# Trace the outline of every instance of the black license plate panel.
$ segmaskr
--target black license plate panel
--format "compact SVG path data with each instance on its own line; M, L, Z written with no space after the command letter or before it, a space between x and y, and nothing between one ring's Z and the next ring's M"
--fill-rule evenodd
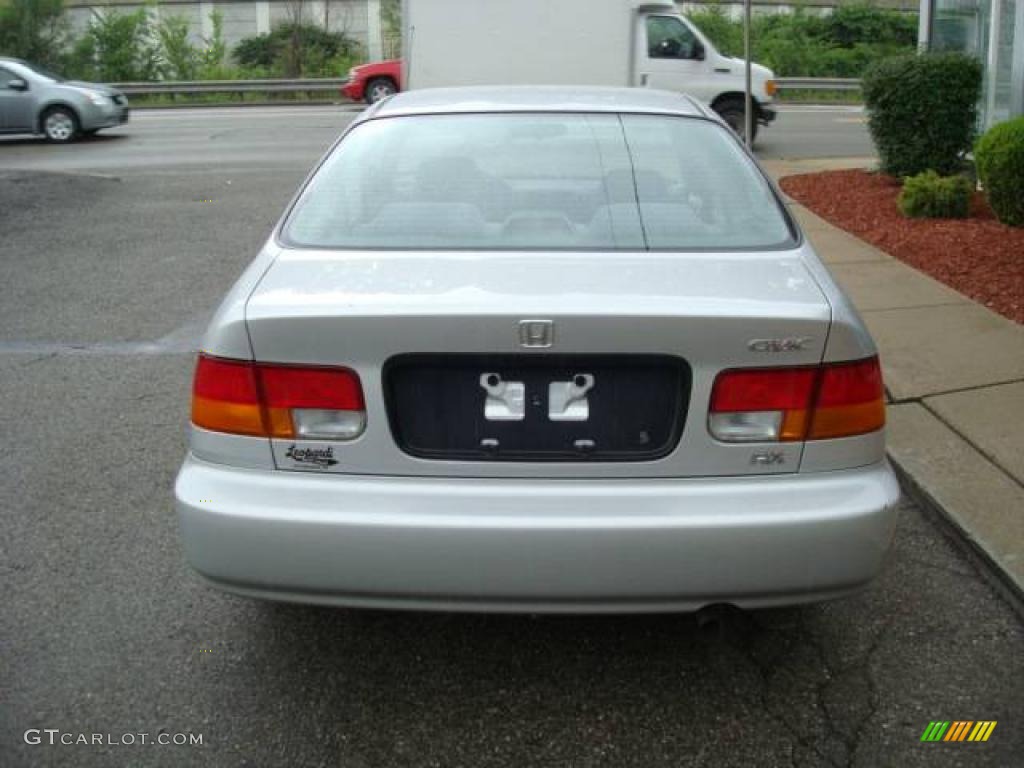
M397 445L406 453L420 458L444 460L549 462L556 461L652 461L672 452L681 438L691 387L691 370L683 359L665 355L417 355L393 357L385 366L383 380L391 431ZM486 392L479 382L483 373L497 373L503 381L523 382L525 389L525 412L522 421L495 421L485 418ZM571 380L580 373L594 376L594 386L587 394L589 417L584 421L554 421L549 418L549 383Z

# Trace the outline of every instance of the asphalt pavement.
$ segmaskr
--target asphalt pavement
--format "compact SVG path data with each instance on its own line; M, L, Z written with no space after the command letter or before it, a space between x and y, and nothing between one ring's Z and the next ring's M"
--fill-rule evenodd
M726 616L703 626L691 615L590 618L416 614L337 610L258 603L216 593L199 582L183 564L170 488L184 451L193 346L209 312L255 252L306 171L351 116L336 109L289 109L261 118L256 109L140 114L130 126L78 145L56 148L32 140L0 140L0 514L0 566L6 595L0 617L0 766L536 766L790 766L1011 766L1024 754L1024 624L933 520L910 502L903 503L892 557L880 580L859 596L816 606ZM932 720L996 720L998 724L987 743L921 743L921 734ZM144 732L148 743L180 734L201 735L202 745L140 744ZM61 745L82 735L101 734L103 743ZM850 121L821 142L864 127ZM836 154L857 155L853 137ZM40 744L26 743L29 729L38 729ZM826 120L813 110L794 120ZM45 729L60 730L52 746Z
M41 152L39 139L0 136L0 168L57 171L83 171L124 175L219 169L308 169L360 110L356 105L332 106L151 109L134 112L128 125L101 132L96 136L70 146L48 146ZM779 116L773 125L761 129L755 146L758 156L767 159L873 155L862 109L854 106L781 106Z

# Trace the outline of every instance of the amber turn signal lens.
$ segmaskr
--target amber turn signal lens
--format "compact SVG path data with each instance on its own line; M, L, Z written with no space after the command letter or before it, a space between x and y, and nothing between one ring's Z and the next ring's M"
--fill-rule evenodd
M213 431L244 435L295 438L350 440L360 435L365 427L365 408L361 384L355 371L341 367L268 364L226 359L200 354L193 385L192 421L196 426Z
M713 436L724 442L781 442L839 438L864 434L883 428L885 421L884 391L878 357L858 361L809 366L762 369L739 369L722 372L716 379L710 402L709 428Z

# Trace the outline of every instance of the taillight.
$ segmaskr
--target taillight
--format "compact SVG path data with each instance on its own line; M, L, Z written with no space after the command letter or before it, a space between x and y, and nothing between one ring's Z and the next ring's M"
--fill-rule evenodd
M881 429L885 422L884 393L878 357L858 361L818 366L765 369L742 369L725 371L716 378L710 402L709 429L713 436L725 442L761 442L796 441L854 436Z
M358 376L350 369L337 367L267 364L218 358L200 354L195 374L193 389L192 421L196 426L215 431L258 436L336 440L351 440L363 433L366 423L364 399Z
M882 428L885 423L884 389L878 357L850 363L828 365L821 368L819 388L807 439L822 439L843 437L867 433Z

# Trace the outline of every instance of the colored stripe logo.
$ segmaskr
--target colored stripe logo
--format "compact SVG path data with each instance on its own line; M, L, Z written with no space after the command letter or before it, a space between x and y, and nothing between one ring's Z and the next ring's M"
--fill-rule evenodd
M936 742L940 741L951 742L983 742L988 740L998 721L930 721L921 737L921 742Z

